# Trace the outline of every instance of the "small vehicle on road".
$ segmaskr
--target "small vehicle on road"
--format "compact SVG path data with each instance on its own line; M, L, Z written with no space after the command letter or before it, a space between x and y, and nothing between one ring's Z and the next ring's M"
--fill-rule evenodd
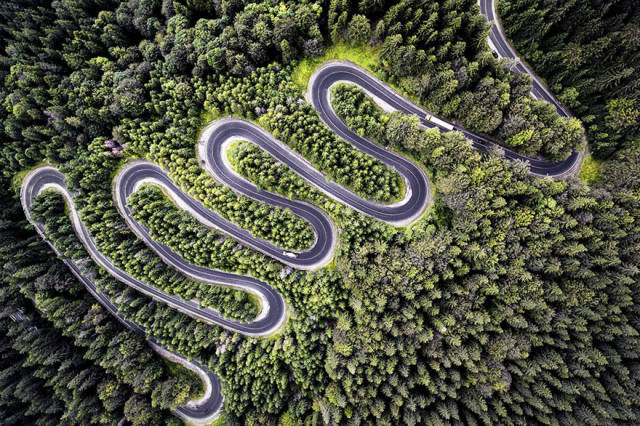
M282 254L290 258L297 258L297 254L291 252L285 251L283 251Z

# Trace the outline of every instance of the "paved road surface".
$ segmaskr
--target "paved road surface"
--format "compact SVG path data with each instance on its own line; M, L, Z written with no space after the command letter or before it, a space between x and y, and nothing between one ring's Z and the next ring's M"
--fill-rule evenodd
M487 21L493 23L490 31L489 38L491 48L497 53L499 57L513 60L516 63L514 69L518 72L529 75L532 80L532 88L531 93L534 98L547 101L553 105L561 116L566 117L571 116L564 106L550 93L546 86L534 72L520 59L512 45L510 44L498 18L496 11L495 0L479 0L480 11L485 17Z
M252 141L279 161L287 165L303 179L335 200L386 223L398 226L407 225L420 216L429 202L431 196L427 176L416 164L359 136L347 128L342 121L328 123L329 127L341 137L352 144L358 149L378 159L398 171L405 181L406 191L404 198L400 201L392 204L382 204L365 200L342 186L329 180L309 163L282 142L275 139L268 133L251 122L237 119L224 119L212 123L203 133L199 149L200 159L206 159L205 166L216 178L238 191L258 200L272 204L275 196L279 200L277 205L285 206L293 210L296 206L289 200L265 191L258 195L254 186L228 169L224 163L222 148L225 142L233 137ZM318 235L318 240L329 236Z
M214 373L209 371L196 360L190 361L179 355L171 353L164 349L152 339L148 341L151 347L162 356L180 364L193 371L202 379L205 389L203 397L196 401L189 401L185 406L176 408L173 412L185 421L197 424L207 424L216 419L220 412L224 398L221 391L221 385L219 377ZM46 188L54 189L63 195L67 203L74 228L79 237L88 249L93 246L95 248L91 239L87 240L88 232L77 216L71 195L66 191L64 176L55 169L50 167L37 168L25 177L21 191L21 202L27 219L32 223L39 234L46 240L44 225L33 220L30 210L34 197ZM78 279L99 302L113 315L128 328L144 336L146 335L145 329L137 324L123 318L109 298L99 291L92 280L86 276L84 270L71 260L67 258L62 258L64 262ZM62 257L62 255L49 240L49 244L57 255Z
M116 205L133 231L142 239L167 263L186 275L200 281L229 286L256 294L262 302L262 312L253 322L243 323L222 318L216 311L200 307L197 301L187 301L161 291L121 270L99 251L93 239L74 208L73 197L66 189L65 178L55 167L46 166L35 169L23 181L21 196L25 212L31 220L29 211L34 197L45 189L53 189L61 193L67 201L74 230L94 260L117 279L140 292L207 323L219 325L233 331L250 336L267 336L276 331L286 319L286 306L282 297L268 285L254 278L213 270L189 263L166 246L152 240L147 229L133 219L127 203L128 198L141 184L150 183L163 187L178 205L191 213L203 224L221 229L241 242L296 268L313 269L323 266L331 260L337 239L333 225L324 212L313 206L260 190L230 169L225 159L224 144L232 139L246 139L254 142L333 198L381 220L397 225L406 224L418 217L425 209L430 197L428 181L422 170L408 160L385 150L377 151L371 142L361 141L359 147L398 169L407 184L406 195L402 201L389 205L384 205L362 200L351 192L327 180L305 160L261 129L246 120L227 119L215 122L205 130L198 149L205 167L219 180L232 188L257 200L289 209L309 222L315 234L315 243L309 250L293 254L282 250L268 242L258 239L206 208L199 202L181 191L161 168L146 161L131 162L118 173L114 182ZM176 358L204 376L210 394L208 399L176 409L176 413L191 422L202 423L218 413L222 403L219 378L213 373L207 372L196 362L190 362L174 354L163 354ZM127 326L141 333L145 330L118 315L117 309L96 287L70 259L64 259L66 263L95 297ZM42 224L33 223L37 230L46 239ZM153 348L160 352L162 348L151 342ZM353 140L346 131L342 129L342 135Z
M407 99L366 71L352 63L344 61L330 61L317 69L310 80L308 90L310 101L316 109L321 119L342 137L348 140L365 152L370 152L365 146L367 140L350 131L332 109L330 103L330 88L339 82L351 83L359 86L363 89L377 101L382 101L393 109L404 113L417 115L423 126L430 128L437 128L441 131L459 131L472 142L472 147L480 152L487 152L496 143L483 136L468 131L452 122L437 117L429 119L426 117L434 117L431 113ZM501 145L505 158L514 161L521 161L529 164L530 172L533 176L543 177L547 176L557 178L568 176L576 172L579 167L581 159L581 153L574 153L565 160L553 163L544 160L523 156ZM397 169L393 162L394 158L390 155L382 157L382 161ZM383 151L392 154L380 147L375 147L375 152ZM377 156L372 150L371 155Z
M569 112L553 95L548 89L544 83L533 71L518 55L516 51L510 43L502 27L497 15L495 0L478 0L480 11L487 21L493 23L488 39L489 45L499 57L510 59L515 62L514 71L529 75L532 81L531 95L537 99L546 101L553 105L559 114L564 117L572 117ZM567 159L559 163L554 163L558 166L563 163L564 167L557 167L551 175L557 177L562 177L573 174L578 171L581 162L585 151L580 152L575 152Z
M358 149L376 158L397 171L404 179L407 191L402 201L386 205L364 200L352 192L330 181L301 156L257 126L247 121L235 119L218 120L207 127L200 138L197 151L202 164L218 181L253 199L290 210L307 221L313 229L315 240L311 249L295 253L283 250L269 242L259 239L213 212L178 188L162 169L150 162L138 161L130 163L119 172L114 183L116 204L130 227L142 239L167 263L191 278L204 282L228 286L253 293L260 298L262 306L261 314L252 322L244 323L223 318L214 310L200 307L196 301L187 301L160 291L122 271L100 252L73 207L73 197L66 189L64 176L53 167L41 167L28 174L23 183L21 198L26 215L31 220L29 209L34 197L44 189L52 188L61 193L68 203L74 229L94 260L122 282L197 319L249 336L267 336L276 331L286 319L286 306L282 296L265 283L251 277L223 272L191 264L167 247L152 240L147 229L135 221L127 204L128 197L143 183L151 183L163 187L174 201L206 226L218 228L242 243L293 267L301 269L316 269L326 265L332 258L337 238L333 224L322 210L305 203L260 190L232 170L227 162L225 149L229 141L239 139L252 141L281 162L287 165L306 181L337 201L385 222L400 226L409 224L422 214L431 197L428 181L422 169L409 160L354 133L337 117L330 104L329 89L337 82L346 82L358 85L378 101L393 109L418 116L424 126L445 131L461 131L472 143L474 148L484 153L495 143L482 136L469 132L452 123L433 116L427 111L408 100L364 70L350 63L330 62L318 68L310 80L308 95L323 122L338 135ZM176 410L176 414L193 423L206 423L217 416L223 401L218 375L205 370L197 361L190 361L166 351L151 340L152 347L164 356L179 362L198 373L203 378L207 390L204 397ZM579 166L581 153L575 153L565 161L554 163L525 157L503 147L507 159L528 162L532 175L561 177L574 173ZM71 260L63 259L71 270L106 308L128 327L143 334L145 329L122 318L113 304L95 286ZM515 70L532 75L533 84L532 95L553 104L561 115L568 116L566 111L528 67L518 60ZM506 39L500 25L493 25L490 36L490 43L500 56L517 60L517 55ZM481 10L488 20L496 22L493 0L480 0ZM42 224L33 223L39 233L46 238Z

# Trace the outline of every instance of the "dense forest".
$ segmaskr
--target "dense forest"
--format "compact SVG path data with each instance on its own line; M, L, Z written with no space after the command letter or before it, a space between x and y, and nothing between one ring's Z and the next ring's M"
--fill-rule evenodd
M340 139L323 124L293 76L337 46L344 46L379 78L431 111L526 155L557 161L586 146L603 161L597 181L543 179L530 176L525 163L505 161L498 147L481 156L460 133L421 129L417 117L385 112L359 87L340 83L331 89L331 105L350 129L419 164L430 177L434 199L424 215L409 227L392 227L334 201L250 141L236 141L226 154L235 171L259 187L324 209L339 231L339 244L332 263L316 272L292 269L195 220L155 185L144 185L128 199L134 219L148 228L152 237L195 265L254 276L275 288L290 306L287 324L270 339L248 337L199 321L122 284L94 262L74 233L63 198L51 190L39 195L31 211L63 258L80 265L125 318L144 328L147 338L190 359L196 358L221 377L225 401L221 423L237 424L637 424L640 419L640 142L638 138L638 10L633 1L501 0L502 24L517 48L577 118L561 118L550 104L529 97L530 77L510 71L510 64L493 56L486 40L489 30L475 0L305 1L197 0L15 0L0 4L0 171L0 424L39 424L180 424L170 411L203 392L198 378L164 360L93 298L26 220L18 195L25 172L40 164L56 165L65 175L80 215L102 253L129 275L236 320L249 321L258 314L258 303L248 293L195 281L168 265L130 230L113 201L112 178L127 161L143 158L160 165L183 191L255 236L294 251L311 246L314 236L309 224L288 210L265 205L223 186L205 171L195 154L199 133L211 120L227 116L251 120L291 148L330 179L368 200L390 205L407 191L399 173Z
M116 424L124 415L134 424L158 424L164 419L169 424L176 424L176 419L164 410L178 406L200 391L200 380L189 374L171 374L169 368L144 342L143 338L125 327L93 299L65 266L53 256L39 236L24 231L25 221L7 208L2 224L2 246L3 264L0 319L2 330L2 364L1 369L2 397L0 404L3 424L12 425L38 424ZM37 215L54 219L64 213L62 200L55 198L38 204ZM52 236L70 237L68 229L52 229ZM51 194L43 194L42 198L50 198Z
M499 2L499 9L504 27L517 49L539 74L545 78L553 91L583 122L588 132L593 152L604 159L621 148L629 145L640 135L640 88L638 84L638 73L640 69L640 9L634 0L611 1L581 0L569 2L558 0L511 0Z

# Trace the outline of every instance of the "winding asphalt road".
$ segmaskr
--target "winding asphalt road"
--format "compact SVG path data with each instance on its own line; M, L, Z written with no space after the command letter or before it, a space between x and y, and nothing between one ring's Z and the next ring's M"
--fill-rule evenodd
M463 133L465 137L471 141L473 148L480 152L486 152L497 144L483 136L471 132L449 121L433 116L430 112L407 99L366 71L352 63L344 61L333 61L324 64L315 71L309 83L308 95L310 101L317 111L320 117L328 126L342 137L369 154L375 156L385 163L399 171L403 170L393 163L398 156L378 146L372 144L362 137L349 130L342 120L336 115L331 106L330 99L330 90L333 85L344 82L354 84L360 87L379 103L383 103L392 109L408 114L417 115L422 125L428 128L437 128L442 132L455 131ZM530 174L539 177L551 177L558 178L567 176L576 172L579 167L581 159L581 153L574 153L563 161L552 163L544 160L523 156L501 145L506 160L528 162Z
M127 201L130 195L137 190L140 185L147 183L162 187L174 202L183 209L187 211L205 226L218 229L239 241L283 263L298 269L317 269L327 264L331 259L336 243L336 235L331 221L323 211L306 203L288 199L266 191L259 191L254 185L243 179L238 179L227 169L215 175L221 181L258 200L272 205L290 209L293 213L306 220L312 228L316 237L314 243L310 249L295 254L296 258L285 255L286 251L267 241L254 237L247 231L207 208L200 202L182 191L161 167L146 161L136 161L127 164L118 174L115 181L115 194L116 204L132 229L157 252L178 265L172 265L193 276L183 262L171 259L176 255L168 247L155 243L149 235L147 230L133 219ZM248 123L237 119L238 130L243 129ZM200 274L196 279L206 279L205 275Z
M313 230L316 239L310 249L296 253L283 250L271 243L257 238L209 209L182 191L160 167L145 161L134 161L122 168L114 180L114 199L119 210L132 230L168 264L189 277L202 282L228 286L255 294L261 300L262 310L254 321L246 323L225 319L212 309L200 307L198 301L187 301L160 291L148 284L132 277L117 267L99 251L73 206L73 197L66 189L64 176L54 167L41 167L28 174L23 181L21 197L25 214L45 240L44 225L32 221L29 209L36 195L46 189L54 189L65 197L75 231L93 259L121 282L192 317L249 336L267 336L277 331L286 319L286 306L283 298L270 286L252 277L218 271L189 263L166 246L153 241L147 229L133 219L127 202L130 195L145 183L161 186L177 204L206 226L219 229L242 243L294 268L314 270L326 265L332 258L337 239L335 227L325 213L314 206L261 190L237 174L227 162L226 149L232 140L249 140L289 167L305 180L335 200L382 221L398 226L407 225L419 217L425 209L431 197L428 180L422 169L402 156L370 142L349 129L333 110L330 100L330 88L341 81L358 85L378 102L403 113L418 115L423 126L448 131L460 131L471 141L474 148L483 153L496 144L485 137L469 132L453 123L434 116L405 98L364 70L350 63L333 61L319 67L310 80L308 94L310 103L315 107L322 121L341 138L397 171L405 180L406 192L401 202L386 205L364 200L345 188L330 181L307 161L261 128L250 122L237 119L216 120L204 130L198 144L198 155L202 164L212 176L235 191L270 205L288 209L308 222ZM150 345L163 356L181 363L199 374L205 383L205 396L175 410L176 414L188 421L199 424L209 422L218 414L223 402L219 377L195 361L189 361L158 346L156 342L150 341ZM580 165L581 153L575 153L565 161L554 163L522 156L502 146L506 159L528 162L532 176L564 177L575 172ZM493 0L480 0L481 10L488 20L496 22L490 34L490 44L501 56L517 60L517 56L507 41L494 14ZM75 263L68 259L63 260L95 298L129 328L144 334L144 329L120 316L116 308ZM551 102L562 116L569 115L527 66L518 61L515 70L531 75L533 82L532 96Z
M27 219L31 222L37 231L69 268L95 299L100 303L126 327L141 335L146 336L145 329L137 324L123 318L109 298L99 291L92 280L85 274L84 270L70 259L63 256L47 238L44 225L32 219L31 208L35 196L46 189L52 189L58 192L65 198L74 229L79 238L96 261L103 267L111 265L110 261L100 254L76 212L72 197L66 189L64 176L53 167L41 167L31 172L25 176L21 190L21 203ZM188 402L183 406L173 410L176 415L186 421L196 424L207 424L216 419L220 412L224 398L221 391L221 385L219 377L214 373L209 371L196 360L189 360L177 354L170 352L163 348L154 339L147 339L151 348L162 356L195 372L202 380L205 388L204 395L197 400ZM113 268L106 269L113 274Z
M262 337L272 335L286 320L286 306L283 298L272 287L252 277L227 273L190 264L173 252L165 245L152 241L146 229L132 219L127 208L125 218L139 236L169 264L185 274L203 282L229 286L253 293L260 298L263 306L260 314L254 321L247 323L226 319L212 309L200 307L198 301L187 301L177 296L168 294L144 282L133 277L118 267L108 258L101 253L75 209L69 210L74 229L94 260L116 278L125 284L158 301L165 303L186 314L210 324L217 325L250 336ZM54 167L39 167L23 183L24 193L28 208L33 197L43 190L50 188L57 190L67 199L68 204L73 204L73 198L66 189L64 176Z
M297 202L273 194L267 191L258 191L255 186L233 172L226 163L224 148L226 142L233 139L249 140L290 168L306 181L333 199L376 219L397 226L408 225L421 215L429 202L431 195L427 177L420 167L408 160L359 136L345 126L341 120L326 122L331 130L360 150L374 157L398 171L405 181L406 192L402 200L392 204L381 204L363 199L349 190L330 180L284 143L274 138L267 132L251 122L232 118L215 121L207 127L200 138L199 149L199 158L206 159L205 166L212 175L235 190L257 200L289 208L294 211ZM318 239L326 239L333 242L329 233L329 227L318 228L312 224ZM292 266L301 267L297 261ZM321 211L310 205L310 209Z
M520 73L529 75L531 79L532 83L531 95L536 99L547 101L554 106L559 115L565 117L571 117L569 111L553 96L544 83L533 71L518 55L516 51L510 43L498 18L496 11L496 5L495 0L478 0L480 12L488 22L492 23L488 39L489 47L501 58L506 58L512 60L515 64L513 70ZM552 172L547 174L554 177L562 177L573 174L578 170L584 154L584 151L572 153L567 159L561 162L548 164L548 166L540 165L542 169L534 170L533 165L531 169L533 174L541 175L545 174L545 167Z
M281 295L268 285L252 277L227 273L191 264L175 253L167 246L153 241L147 229L132 218L128 202L129 196L143 184L148 183L163 187L176 204L190 213L204 225L220 229L243 243L298 269L316 269L331 261L337 238L336 231L326 214L316 207L261 190L235 173L226 160L226 144L235 139L251 140L296 171L309 182L317 186L328 195L364 213L396 225L409 223L423 212L430 198L429 186L425 174L411 162L385 150L374 152L375 145L364 139L358 147L371 153L399 170L408 186L403 201L389 205L382 205L362 200L351 192L327 180L305 160L271 135L249 122L235 119L226 119L214 122L203 132L198 149L201 160L209 172L220 181L229 185L233 190L269 204L289 209L309 222L315 234L315 242L309 250L297 253L283 251L271 243L255 238L251 234L206 208L198 201L184 193L160 167L145 161L134 161L121 168L114 181L114 199L119 210L132 230L168 264L184 274L198 281L228 286L253 293L261 299L262 311L254 321L246 323L225 319L214 310L200 307L198 301L186 301L179 297L165 293L121 270L99 251L93 239L74 208L73 196L67 191L64 175L54 167L44 166L31 171L23 181L21 196L26 216L31 220L30 209L35 196L44 190L52 189L62 194L69 206L69 212L75 232L95 262L124 284L197 319L249 336L267 336L277 331L286 319L286 305ZM174 354L167 353L162 356L175 358L203 376L208 390L208 399L176 409L176 413L191 422L199 423L216 415L222 404L219 378L213 373L207 372L196 362L190 362ZM82 274L82 269L70 260L63 260L97 299L130 328L144 334L144 329L122 318L108 298L99 292L94 283ZM43 226L32 221L39 233L46 239ZM151 342L155 350L161 352L162 348Z
M529 75L532 80L532 86L531 93L534 98L547 101L554 106L559 114L564 117L570 117L571 115L561 103L554 97L535 73L520 59L515 50L508 40L496 12L496 7L495 0L479 0L480 11L487 21L493 24L491 28L488 40L491 48L497 53L499 57L513 60L515 63L514 70L520 73Z

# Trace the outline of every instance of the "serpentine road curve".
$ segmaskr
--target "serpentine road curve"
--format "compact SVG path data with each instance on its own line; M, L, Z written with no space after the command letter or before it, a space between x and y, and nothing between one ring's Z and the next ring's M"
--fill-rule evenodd
M526 74L531 77L532 83L531 95L536 99L547 101L554 106L559 115L565 117L572 117L569 112L553 95L542 81L525 62L521 60L516 51L510 43L506 35L496 12L496 0L478 0L481 14L485 17L486 21L492 23L488 39L488 42L492 50L501 58L506 58L512 60L515 64L513 70L519 73ZM585 151L575 152L563 162L555 163L555 167L550 167L550 176L559 177L564 177L576 173L579 168L583 158ZM535 172L532 166L532 172Z
M409 224L420 216L429 202L431 196L427 176L416 164L361 137L349 129L341 122L326 122L329 128L358 149L374 157L398 171L405 181L406 191L402 200L392 204L381 204L363 199L351 191L336 183L328 180L325 175L317 170L306 160L286 145L255 124L244 120L230 118L214 121L205 129L200 139L198 152L201 160L206 159L205 167L216 178L238 192L260 201L285 207L293 211L299 203L266 191L259 191L255 186L233 172L225 161L226 154L224 150L225 143L233 139L249 140L297 173L300 177L333 199L376 219L397 226L404 226ZM329 225L320 230L311 222L318 240L325 239L335 245L335 236L329 235ZM304 258L304 253L300 253L295 260L289 260L293 266L299 268L303 266L300 259ZM320 215L322 211L310 205Z
M129 196L145 183L161 186L174 202L206 226L219 229L242 243L294 268L313 270L326 265L332 259L337 239L336 231L331 221L323 211L306 203L261 190L237 174L229 165L225 155L228 142L239 139L251 141L296 172L299 176L335 200L382 221L398 226L404 226L417 219L424 211L431 197L428 180L422 169L404 157L373 143L351 131L334 112L330 102L330 88L340 82L355 83L386 108L417 115L423 126L448 131L461 131L477 151L486 152L495 143L485 137L469 132L453 123L434 116L405 98L364 70L350 63L333 61L320 66L310 79L307 95L322 121L341 138L349 142L356 148L376 158L399 173L405 181L406 193L401 201L385 205L362 199L347 189L330 181L306 160L256 125L247 121L229 118L215 121L203 131L198 144L198 156L204 168L220 182L229 186L235 191L261 202L288 209L309 223L316 239L310 249L299 252L284 251L273 244L255 237L207 208L181 190L160 167L145 161L132 161L120 170L114 181L114 197L117 207L131 229L168 264L189 277L202 282L232 287L255 294L261 301L261 312L252 322L244 323L223 318L215 310L200 307L198 301L187 301L164 292L127 274L102 255L74 208L73 197L66 188L64 176L55 167L46 166L35 169L24 178L21 193L21 199L25 213L42 237L46 239L44 225L33 221L29 210L36 195L48 188L61 192L67 203L74 230L94 260L116 278L127 285L192 317L248 336L263 337L275 333L286 322L286 305L282 296L267 284L254 278L215 270L191 264L172 251L168 246L153 241L147 229L132 218L127 202ZM204 425L217 417L223 402L219 377L198 363L169 352L150 339L149 344L162 356L182 364L197 373L205 384L205 396L173 411L185 421ZM575 153L566 160L556 163L525 157L503 147L507 160L527 162L533 176L564 177L575 172L580 164L582 153ZM63 259L92 295L125 325L139 333L146 333L143 328L123 318L112 303L83 272L81 268L69 259ZM533 84L532 96L552 102L561 115L569 115L527 67L521 64L515 70L532 75ZM498 25L493 27L490 36L490 45L503 57L518 58ZM495 20L493 0L479 0L482 13L490 20Z
M354 84L360 87L379 104L387 108L415 115L419 118L422 125L428 128L436 128L443 132L454 131L460 132L471 141L473 148L480 152L486 152L497 144L486 137L471 132L449 121L434 116L424 108L418 106L382 82L373 75L354 64L346 61L331 61L319 67L311 77L307 94L309 102L314 106L322 120L334 131L360 149L380 159L385 163L402 173L402 165L394 164L398 156L379 146L373 145L364 138L352 132L340 118L334 112L330 102L330 90L333 85L344 82ZM529 164L530 174L534 176L560 178L571 175L576 172L580 165L582 153L573 153L565 160L553 163L545 160L523 156L508 148L500 145L506 159L513 161L521 161Z
M21 190L21 203L27 219L32 223L36 230L48 243L84 286L88 289L89 293L126 327L141 335L146 336L145 329L137 324L123 318L118 309L107 296L100 292L93 281L85 274L84 269L70 259L64 257L47 238L44 225L33 220L30 209L36 196L44 190L51 189L59 193L64 197L74 229L80 240L97 263L104 267L117 278L122 280L122 275L127 275L113 266L111 262L98 251L86 228L79 218L73 202L73 198L66 188L64 176L56 169L52 167L41 167L34 170L25 176ZM176 415L186 421L196 424L208 424L218 417L224 398L221 391L221 385L219 377L214 373L209 371L196 360L189 360L179 355L170 352L163 348L154 339L149 339L148 343L152 349L162 356L195 372L202 380L205 388L204 395L197 400L188 402L185 406L179 407L173 410ZM127 276L131 281L136 279Z
M566 117L571 116L564 106L553 96L540 79L519 57L516 51L508 40L496 12L496 7L495 0L478 0L481 14L485 17L486 21L492 23L488 40L490 46L495 53L501 58L506 58L515 61L514 70L520 73L527 74L532 78L532 88L531 93L534 98L547 101L553 105L561 116Z

